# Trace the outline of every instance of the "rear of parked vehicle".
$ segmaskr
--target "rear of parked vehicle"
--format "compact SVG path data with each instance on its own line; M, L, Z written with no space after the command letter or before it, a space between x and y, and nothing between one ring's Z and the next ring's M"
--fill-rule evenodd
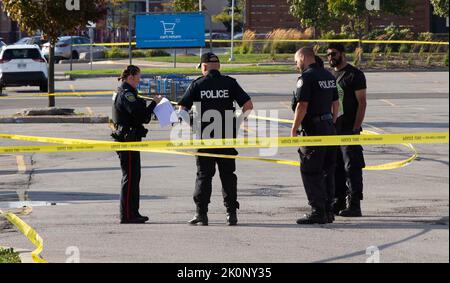
M3 48L0 52L0 95L3 88L11 86L39 86L41 92L48 92L48 80L47 63L42 54L38 46L34 45L12 45Z

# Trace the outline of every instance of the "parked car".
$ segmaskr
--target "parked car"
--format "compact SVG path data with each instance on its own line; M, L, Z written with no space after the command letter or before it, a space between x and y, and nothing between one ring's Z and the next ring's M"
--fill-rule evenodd
M1 49L0 54L0 95L4 87L13 86L39 86L41 92L48 92L48 78L47 63L42 53L37 45L10 45Z
M241 32L236 34L235 34L233 38L235 39L233 40L242 40L244 38L244 34Z
M220 33L215 32L211 33L207 33L205 34L205 38L208 40L212 38L214 40L229 40L231 39L231 35L226 33Z
M7 46L6 43L4 43L0 38L0 49L2 49L2 48Z
M13 44L16 45L38 45L42 50L42 48L45 43L47 43L47 40L44 39L40 36L35 36L31 37L25 37Z
M76 60L80 58L80 53L86 53L90 52L90 39L86 37L76 36L70 37L72 36L64 36L59 38L59 39L55 46L55 62L59 62L60 60L64 60L72 58ZM50 44L46 43L43 47L43 54L48 61L50 49ZM107 49L102 46L93 46L93 52L105 51ZM71 49L71 43L73 43L72 50Z

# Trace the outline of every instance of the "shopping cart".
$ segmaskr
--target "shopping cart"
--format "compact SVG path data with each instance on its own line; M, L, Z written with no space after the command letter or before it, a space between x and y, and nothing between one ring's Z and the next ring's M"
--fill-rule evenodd
M184 94L192 82L193 80L187 76L181 75L165 75L161 76L153 76L148 79L142 79L137 89L144 95L148 95L153 94L162 95L172 101L178 101Z
M167 23L163 21L161 21L162 24L164 29L164 33L165 35L169 34L174 35L174 28L175 30L176 23Z

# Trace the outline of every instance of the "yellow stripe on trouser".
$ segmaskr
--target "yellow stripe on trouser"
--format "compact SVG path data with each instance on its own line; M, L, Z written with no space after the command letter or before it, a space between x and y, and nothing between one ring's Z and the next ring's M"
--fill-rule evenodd
M27 238L36 248L31 254L32 258L35 263L47 263L47 261L41 258L39 254L43 251L43 247L44 243L43 240L36 231L32 228L26 223L14 214L12 213L5 213L0 210L0 216L4 217L18 229L21 233L27 237Z

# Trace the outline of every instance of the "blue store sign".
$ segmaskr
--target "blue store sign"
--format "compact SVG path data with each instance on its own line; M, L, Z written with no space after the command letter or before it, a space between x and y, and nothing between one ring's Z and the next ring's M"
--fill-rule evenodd
M175 48L198 47L205 47L205 17L203 13L183 13L181 14L163 14L141 15L136 16L136 39L138 48Z

